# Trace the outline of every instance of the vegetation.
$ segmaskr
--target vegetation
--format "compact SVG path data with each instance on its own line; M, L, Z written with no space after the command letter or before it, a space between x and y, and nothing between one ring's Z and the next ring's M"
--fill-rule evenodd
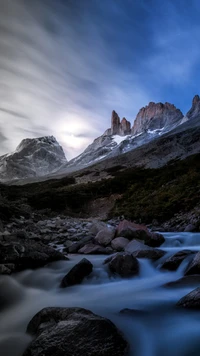
M196 154L182 161L174 161L159 169L148 169L134 168L121 170L121 167L111 170L113 177L92 183L80 184L74 184L76 179L68 177L62 179L31 184L21 186L1 187L1 192L2 196L12 202L20 200L37 210L46 209L50 209L54 212L61 212L71 214L84 214L84 208L89 202L102 197L107 197L118 192L121 196L110 215L122 215L137 221L141 220L146 223L150 223L153 219L157 219L160 223L169 219L176 213L181 212L186 212L199 205L200 199L200 154Z

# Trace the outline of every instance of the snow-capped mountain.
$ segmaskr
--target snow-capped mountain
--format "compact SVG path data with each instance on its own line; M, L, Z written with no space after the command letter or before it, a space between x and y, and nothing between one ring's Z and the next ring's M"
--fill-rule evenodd
M151 102L145 107L139 110L131 129L131 123L124 118L121 121L117 113L113 110L111 117L111 128L107 129L103 135L94 140L92 144L88 146L82 154L68 162L66 168L70 169L87 166L107 158L113 157L125 153L145 144L165 134L178 127L189 120L190 116L184 116L180 110L170 103L155 103Z
M19 145L13 153L4 155L0 157L0 181L6 181L18 179L23 178L28 178L39 177L44 176L57 170L64 164L68 163L67 162L64 152L62 148L57 141L54 136L48 136L44 137L30 139L23 139Z

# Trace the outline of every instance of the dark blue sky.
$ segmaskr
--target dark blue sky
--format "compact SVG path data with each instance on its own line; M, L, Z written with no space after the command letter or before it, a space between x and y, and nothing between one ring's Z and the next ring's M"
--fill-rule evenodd
M161 102L167 101L173 103L185 113L189 110L193 96L200 93L199 86L200 78L200 0L48 0L1 0L0 7L0 86L1 96L0 113L1 153L13 150L22 138L54 134L65 149L67 158L71 158L79 153L96 137L104 132L110 125L111 110L115 109L121 117L125 116L132 123L139 109L150 101Z

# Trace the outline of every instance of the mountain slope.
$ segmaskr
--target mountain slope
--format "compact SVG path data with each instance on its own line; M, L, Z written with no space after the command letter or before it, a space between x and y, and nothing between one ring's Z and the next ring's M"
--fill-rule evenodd
M24 139L19 145L13 153L5 155L0 157L0 180L5 181L18 179L25 178L30 178L42 176L53 172L61 167L61 165L66 164L67 162L64 152L62 148L53 136L47 136L34 139Z
M92 144L88 146L82 154L68 162L67 166L62 168L72 169L74 168L88 166L96 162L125 153L150 142L156 138L161 136L186 122L189 118L183 116L182 112L173 105L168 103L156 103L150 102L147 106L141 109L137 115L132 128L131 129L130 122L123 118L121 122L119 117L115 111L112 112L111 121L111 128L106 130L103 135L94 140Z

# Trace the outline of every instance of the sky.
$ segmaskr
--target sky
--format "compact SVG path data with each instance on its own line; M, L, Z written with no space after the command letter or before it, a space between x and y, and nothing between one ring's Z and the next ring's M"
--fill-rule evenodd
M200 0L53 0L0 0L0 154L13 151L22 139L51 135L55 136L64 149L67 159L71 159L83 151L90 143L110 126L111 113L113 109L122 117L126 117L132 124L139 109L151 102L170 102L176 105L184 114L189 110L193 96L200 93L199 85L200 81Z

